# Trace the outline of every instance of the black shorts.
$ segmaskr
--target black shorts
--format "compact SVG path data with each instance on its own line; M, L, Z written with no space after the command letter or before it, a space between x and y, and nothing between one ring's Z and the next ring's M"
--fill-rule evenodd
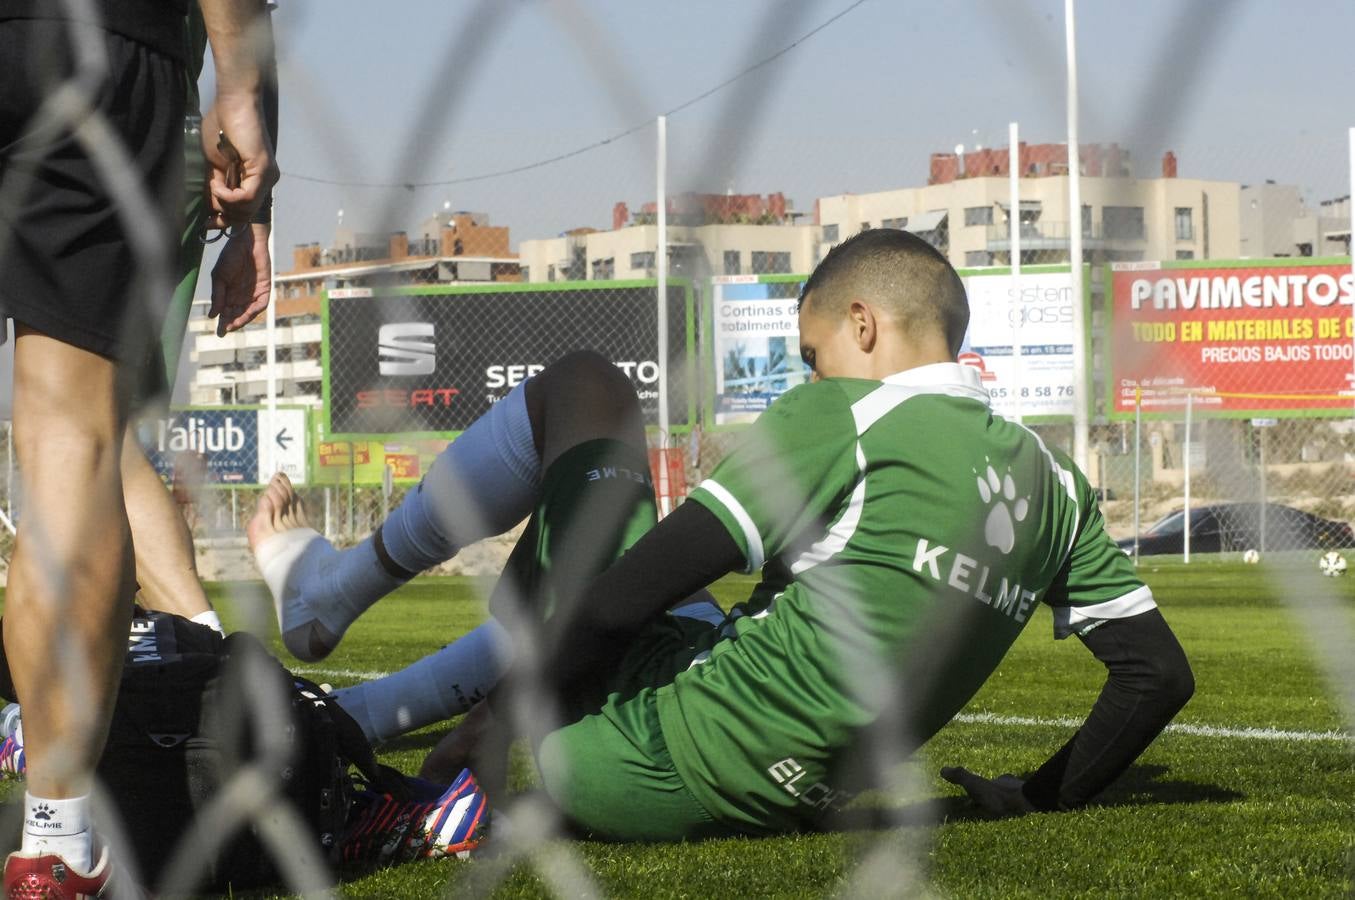
M99 116L85 117L81 123L104 147L115 141L122 145L126 182L142 196L144 213L160 219L163 261L172 267L183 195L183 126L186 89L183 65L171 57L119 35L47 19L0 19L0 222L0 308L6 317L65 343L120 361L126 370L149 373L159 353L160 326L171 290L152 290L154 272L132 242L146 233L127 217L120 195L69 125L36 131L34 118L46 100L75 73L72 27L85 28L107 54L108 70L89 98ZM172 268L160 273L165 284L171 284ZM97 132L100 118L108 128Z

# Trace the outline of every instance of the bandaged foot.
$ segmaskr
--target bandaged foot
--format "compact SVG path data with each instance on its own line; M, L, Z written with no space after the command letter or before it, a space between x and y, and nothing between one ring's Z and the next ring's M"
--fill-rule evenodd
M368 540L343 552L336 549L308 523L302 503L285 474L279 473L271 480L245 530L257 564L274 601L280 631L287 650L301 660L313 662L324 658L337 646L346 628L373 603L404 582L384 570Z

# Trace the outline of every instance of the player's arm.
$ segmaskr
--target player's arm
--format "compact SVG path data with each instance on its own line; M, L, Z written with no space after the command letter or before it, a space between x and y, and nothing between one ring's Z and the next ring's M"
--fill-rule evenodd
M272 186L265 189L260 206L249 224L236 226L227 241L212 272L211 304L208 313L209 318L217 318L217 336L242 328L267 308L272 288L272 268L268 241L272 222ZM256 27L263 74L261 101L265 125L275 153L277 148L279 107L276 63L270 15L264 14ZM210 121L205 130L211 131Z
M1054 607L1057 637L1075 634L1107 669L1106 682L1084 725L1024 783L1009 775L990 780L958 767L943 769L942 776L960 786L989 811L1004 813L1077 808L1091 800L1126 770L1170 722L1193 694L1195 680L1183 649L1130 564L1105 533L1104 524L1090 489L1081 483L1085 515L1071 555L1045 600Z
M1083 727L1024 784L1023 795L1037 810L1073 809L1085 804L1120 776L1164 729L1194 693L1193 674L1182 647L1160 612L1154 609L1129 618L1108 620L1078 637L1107 669L1107 680Z
M213 55L216 77L216 99L203 121L204 151L210 167L209 200L220 221L214 224L247 224L258 210L267 190L278 177L270 135L266 126L262 100L266 69L261 27L265 15L262 0L199 0ZM219 141L218 132L224 133L230 147Z
M1194 689L1193 675L1183 649L1157 609L1129 618L1105 621L1079 638L1107 668L1107 680L1084 725L1025 782L1006 774L989 780L956 766L941 770L944 778L964 788L981 805L993 812L1012 813L1074 809L1087 803L1119 777L1156 738L1191 697Z
M842 390L828 383L801 386L783 396L753 424L735 449L681 506L650 530L584 591L579 609L571 618L545 671L552 684L563 684L623 653L633 632L642 624L732 571L757 572L766 560L793 546L802 534L822 528L822 521L859 478L855 455L849 451L856 439L855 425Z
M559 634L545 671L549 683L566 687L575 679L603 669L624 653L630 638L642 624L694 594L721 577L746 565L743 551L716 515L697 502L684 502L649 531L585 589L579 608Z

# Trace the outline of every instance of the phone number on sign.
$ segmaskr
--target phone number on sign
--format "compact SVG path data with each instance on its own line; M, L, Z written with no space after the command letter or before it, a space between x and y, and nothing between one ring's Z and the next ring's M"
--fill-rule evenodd
M1073 387L1068 385L1049 386L1045 385L1032 388L1022 387L1019 392L1019 397L1069 397L1073 396ZM1017 396L1017 392L1004 387L996 387L989 390L990 396L995 399L1002 399Z

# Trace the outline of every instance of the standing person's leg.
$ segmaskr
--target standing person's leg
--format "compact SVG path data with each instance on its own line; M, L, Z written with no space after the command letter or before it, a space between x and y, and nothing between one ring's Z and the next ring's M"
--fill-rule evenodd
M25 849L50 849L81 870L89 868L89 826L86 810L67 810L69 799L89 795L92 769L102 746L124 654L133 591L129 529L122 505L119 462L124 421L117 396L115 363L19 326L15 350L14 433L25 498L25 514L12 559L6 597L5 647L18 697L24 705L28 792L39 812L26 821ZM76 385L83 402L74 405L68 398ZM41 829L48 826L59 833L42 840Z
M121 453L121 480L135 551L136 580L147 606L152 609L170 612L220 628L198 574L191 532L171 493L140 447L132 429L128 429Z
M198 576L191 531L171 493L142 450L131 427L123 446L122 475L125 503L135 546L136 576L145 604L153 609L172 612L220 629L220 624ZM164 367L164 379L150 372L147 379L167 385L167 393L175 383L184 335L199 277L203 248L202 237L207 218L205 198L206 166L201 147L200 120L194 89L191 114L184 119L184 216L176 262L177 283L161 331L161 360L152 360L151 365Z
M28 784L22 849L6 861L6 889L96 893L110 877L105 858L91 871L93 838L88 825L91 772L102 746L124 652L131 597L131 549L119 471L130 384L128 376L149 354L146 337L158 331L158 314L144 298L169 291L149 289L171 246L164 225L174 219L182 172L182 66L168 54L90 26L50 20L0 20L0 57L7 61L0 98L0 132L10 139L0 147L0 308L15 321L14 435L26 501L6 596L5 646L18 698L24 705ZM90 106L67 122L38 117L59 85ZM103 58L104 66L90 72L76 48ZM128 231L132 210L140 210L135 232Z

